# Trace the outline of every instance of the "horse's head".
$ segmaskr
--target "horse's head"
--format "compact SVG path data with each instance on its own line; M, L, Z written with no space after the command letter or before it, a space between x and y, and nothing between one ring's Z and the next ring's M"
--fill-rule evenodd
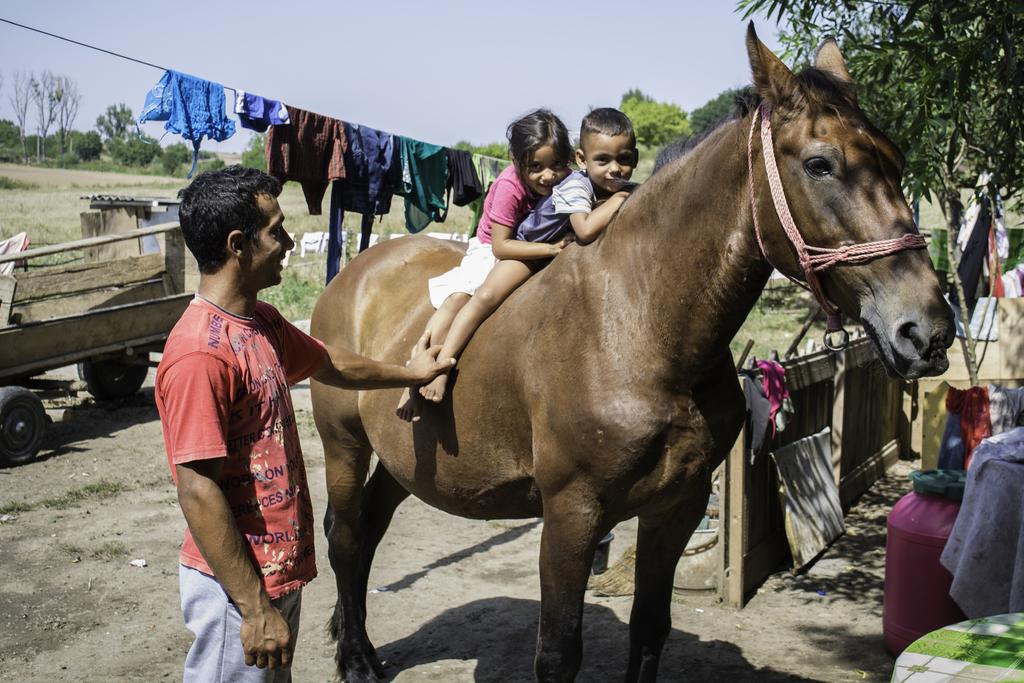
M747 45L756 88L763 100L771 106L771 123L774 130L774 150L785 195L797 227L807 246L829 248L891 240L917 232L900 184L904 158L899 149L869 122L857 104L855 88L835 41L828 40L818 51L814 67L795 75L757 37L751 24L748 30ZM861 263L840 263L817 273L825 295L846 315L860 320L877 346L887 369L909 379L943 373L948 366L946 351L954 339L953 313L943 298L938 279L925 249L905 249ZM763 170L756 170L758 212L765 252L771 263L791 277L806 279L795 249L777 219Z

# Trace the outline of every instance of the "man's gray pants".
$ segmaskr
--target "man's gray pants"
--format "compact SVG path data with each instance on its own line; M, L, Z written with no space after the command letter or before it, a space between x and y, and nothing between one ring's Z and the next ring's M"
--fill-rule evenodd
M196 636L186 658L183 677L184 683L291 683L291 667L270 670L246 665L240 638L241 614L216 579L189 567L179 565L179 579L182 611L186 627ZM301 589L271 601L289 623L293 647L297 641L301 600Z

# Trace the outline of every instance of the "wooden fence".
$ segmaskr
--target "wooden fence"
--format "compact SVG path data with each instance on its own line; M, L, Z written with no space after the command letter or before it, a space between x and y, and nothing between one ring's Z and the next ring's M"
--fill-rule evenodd
M832 427L832 466L844 510L891 466L908 443L910 428L904 414L905 382L888 378L868 339L857 339L843 353L819 352L783 363L795 413L787 428L770 441L753 464L748 461L742 432L721 470L720 567L719 586L723 599L732 606L743 607L747 596L790 555L778 493L778 474L767 452Z

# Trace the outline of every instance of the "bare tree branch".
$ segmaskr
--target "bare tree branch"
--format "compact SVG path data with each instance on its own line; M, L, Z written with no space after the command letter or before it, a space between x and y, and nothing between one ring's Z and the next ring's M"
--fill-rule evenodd
M67 76L58 76L55 96L57 103L57 120L59 137L60 159L62 166L65 150L65 145L67 134L71 129L77 116L81 97L75 81Z
M32 84L35 80L33 74L20 71L16 71L14 77L14 91L9 100L15 114L23 149L23 160L27 165L29 156L27 144L27 135L28 113L32 98Z
M47 136L57 116L58 106L55 94L58 86L58 78L51 72L45 69L39 79L32 79L32 100L36 108L37 120L37 129L39 136L37 143L37 160L45 159L45 148Z

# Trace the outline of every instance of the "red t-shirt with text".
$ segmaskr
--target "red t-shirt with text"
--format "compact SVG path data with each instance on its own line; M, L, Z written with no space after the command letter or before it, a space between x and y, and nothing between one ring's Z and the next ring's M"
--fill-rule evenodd
M155 393L172 474L176 482L175 465L204 459L225 458L219 483L271 600L297 589L316 577L313 513L289 388L318 370L328 358L323 344L290 324L270 305L258 302L253 319L236 316L196 296L169 335L157 373ZM179 562L209 575L214 575L187 528Z

